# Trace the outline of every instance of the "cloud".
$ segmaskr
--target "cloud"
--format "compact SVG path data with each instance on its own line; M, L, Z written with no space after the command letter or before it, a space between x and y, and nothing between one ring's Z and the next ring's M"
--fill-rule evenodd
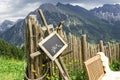
M28 13L34 10L40 6L40 4L47 3L58 4L56 3L60 2L64 4L71 3L69 4L78 5L88 9L95 8L93 7L104 5L102 4L107 4L120 3L120 0L0 0L0 22L6 19L16 20L18 18L22 18L26 17Z
M21 18L25 18L23 17L27 16L28 13L34 10L39 7L40 4L38 0L15 0L17 1L11 0L0 0L0 22L6 19L15 20Z
M41 3L49 3L56 4L57 2L66 3L84 3L87 4L85 3L96 4L109 4L116 3L120 3L120 0L40 0Z

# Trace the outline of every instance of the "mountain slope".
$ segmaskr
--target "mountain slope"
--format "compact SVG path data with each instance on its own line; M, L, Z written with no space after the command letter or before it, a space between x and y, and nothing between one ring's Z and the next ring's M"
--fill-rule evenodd
M108 20L109 21L113 20L114 21L120 21L120 4L105 4L101 7L97 8L91 10L92 13L96 16L102 19Z
M96 17L87 10L83 8L78 6L73 6L68 4L66 5L60 4L56 5L61 9L65 11L71 15L75 17L80 21L77 22L82 24L82 25L79 24L75 26L74 24L74 26L72 25L70 26L72 33L75 32L73 33L77 33L77 35L80 35L79 31L80 32L82 29L82 34L87 34L88 38L89 40L90 38L90 41L94 39L94 41L97 40L104 39L105 41L105 35L106 37L106 41L108 37L109 37L111 36L107 36L108 35L109 34L111 30L109 28L111 27L107 22L103 21ZM74 17L73 19L75 20ZM71 22L73 22L72 20ZM78 21L74 21L76 22ZM107 30L109 29L109 31ZM102 31L102 35L101 33ZM69 20L69 17L68 18Z
M99 39L109 40L107 39L111 37L110 36L109 34L111 30L110 29L111 26L106 22L93 15L87 10L81 7L77 6L73 6L69 4L63 5L65 4L58 3L56 6L51 4L44 4L39 7L42 8L43 11L47 21L50 25L50 23L54 24L54 26L58 26L56 25L61 21L65 21L64 26L63 24L63 28L67 33L68 34L70 32L80 37L80 35L85 34L87 34L89 41L93 40L94 38L94 41L101 40ZM38 20L40 21L39 14L37 12L37 10L31 13L32 14L33 14L37 15ZM108 30L109 28L109 32ZM102 31L102 35L101 33ZM105 37L106 36L108 37Z
M102 20L99 18L95 16L89 11L81 7L77 6L73 6L69 4L63 4L59 3L56 5L48 4L44 4L39 7L39 8L32 12L28 14L28 15L32 14L36 15L37 19L38 19L40 24L42 25L42 23L40 17L38 13L38 9L42 9L45 17L47 21L48 24L54 24L52 25L56 26L58 25L60 21L64 21L63 28L64 32L65 30L68 35L70 32L75 35L79 37L83 34L87 34L87 37L90 42L95 42L101 40L101 39L105 41L110 41L112 38L119 41L120 37L118 37L120 33L118 30L115 34L115 32L119 27L114 27L115 25L117 23L109 23L108 21ZM16 44L19 45L23 43L24 39L24 29L25 25L24 24L24 20L20 20L22 21L18 21L13 27L6 31L1 35L0 36L1 39L3 39L12 44ZM29 16L25 17L27 18Z
M9 29L4 32L0 35L0 38L6 41L11 44L18 45L20 46L23 42L24 40L24 20L20 20L18 21L17 21L15 25L14 25Z
M12 21L7 20L3 21L0 25L0 31L1 33L12 27L15 23Z

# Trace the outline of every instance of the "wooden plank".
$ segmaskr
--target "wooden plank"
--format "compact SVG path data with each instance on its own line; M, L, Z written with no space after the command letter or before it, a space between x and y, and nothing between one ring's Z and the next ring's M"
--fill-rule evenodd
M50 33L52 31L53 33L54 29L53 24L49 24L51 25L47 25L49 30L50 30ZM43 31L46 31L48 29L44 26L42 27L41 27Z
M104 75L104 71L103 66L101 60L100 55L97 55L91 58L86 61L85 62L85 66L88 74L89 80L102 80L99 78L102 78L100 77ZM97 66L97 67L96 68L96 66Z
M44 67L40 65L43 65L43 61L44 57L41 56L44 54L40 54L42 55L37 56L36 65L37 63L37 71L38 77L42 77L41 76L43 77L43 72L41 71L45 69L42 68ZM37 39L37 51L40 51L38 52L43 53L39 48L38 46L38 42L40 42L43 38L43 32L41 28L41 26L38 22L37 20L36 24L37 34L36 33Z
M33 40L33 36L32 32L33 34L32 30L32 26L31 19L32 21L32 16L29 16L28 23L29 28L28 26L29 35L30 39L29 37L30 41L30 44L29 42L30 49L29 47L30 51L30 54L34 52L34 50L33 52L34 48L33 45L34 47L33 43L34 45ZM34 61L35 60L31 59L31 66L30 64L31 68L31 73L30 71L31 74L31 78L30 76L31 80L34 80L34 71L33 73L34 69Z
M80 69L82 67L81 65L82 63L82 61L81 58L82 60L81 56L82 52L81 51L81 42L82 41L78 40L78 48L79 56L78 54L79 58L78 61L79 59L79 63Z
M48 32L49 35L50 33L50 32L45 18L41 9L38 10L38 11L42 20L44 25L46 28Z
M59 23L61 24L58 25L58 27L57 31L60 36L67 42L67 38L65 33L63 33L62 28L63 21ZM60 63L63 70L67 76L68 80L70 80L70 78L66 68L64 63L63 62L61 55L60 57L59 55L58 59ZM65 52L65 51L64 50L64 52Z
M41 54L40 51L37 51L31 54L30 55L32 59L37 56Z
M100 52L104 52L104 49L103 42L104 41L100 40Z
M86 60L87 48L86 35L83 35L81 41L82 55L81 53L82 62L83 62ZM82 64L83 67L83 63Z
M30 70L31 72L30 66L29 53L30 55L29 48L29 37L28 24L28 20L29 19L25 20L25 25L26 23L25 30L25 47L26 59L27 64L26 68L26 72L25 75L26 73L25 80L27 80L26 77L31 77Z
M72 50L65 52L61 55L62 57L68 55L74 51Z
M118 44L119 48L119 54L118 52L119 56L119 61L120 59L120 43Z
M109 59L110 64L112 62L111 59L111 49L109 41L108 43L108 47Z
M62 57L59 57L58 59L60 63L62 68L67 76L69 80L71 80L69 75L67 71L67 68L66 68L64 63Z
M58 60L59 59L55 59L55 61L54 61L58 67L62 75L65 80L70 80L67 75L64 71L61 65Z

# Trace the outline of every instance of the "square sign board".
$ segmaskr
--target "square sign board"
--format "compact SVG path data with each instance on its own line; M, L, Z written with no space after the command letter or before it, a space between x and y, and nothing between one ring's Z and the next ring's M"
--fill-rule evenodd
M67 45L61 37L55 32L52 33L40 42L39 45L41 48L47 55L51 60L54 60L66 49Z

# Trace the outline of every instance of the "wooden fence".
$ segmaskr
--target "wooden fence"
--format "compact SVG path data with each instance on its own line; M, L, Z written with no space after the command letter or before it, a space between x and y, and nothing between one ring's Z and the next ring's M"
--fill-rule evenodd
M77 71L82 68L83 68L84 65L83 62L92 57L96 55L97 52L103 52L109 57L110 63L111 63L117 60L120 60L120 45L119 43L113 44L114 43L109 43L105 45L104 44L102 40L101 40L99 44L91 44L87 42L86 35L83 35L80 40L79 38L75 36L70 33L68 34L70 35L66 35L65 32L62 31L62 25L59 25L58 29L57 27L56 29L52 28L51 32L55 30L58 32L61 37L65 40L68 45L67 49L62 53L62 58L66 66L68 71L73 70L73 71ZM37 43L41 41L41 37L44 33L44 38L46 33L45 31L41 32L42 28L35 17L31 16L26 21L26 34L25 32L26 38L25 42L26 44L26 49L27 65L25 79L29 79L34 80L35 78L39 80L42 79L49 78L48 76L58 75L60 79L62 79L60 73L55 64L52 60L51 62L45 55L46 54L41 54L42 53L45 53L38 47ZM34 59L33 60L30 56L32 52L33 53L37 51L38 51L42 52L40 54L39 52L40 56L34 57ZM47 75L44 75L45 74ZM44 77L46 78L43 78Z
M64 55L64 60L65 64L69 65L68 68L69 69L73 69L75 72L75 69L79 68L78 69L82 68L84 64L83 63L83 62L92 57L96 55L98 51L99 52L104 52L109 59L110 63L112 63L116 61L119 61L120 59L120 44L118 43L109 43L109 42L106 44L105 45L101 39L99 43L100 44L89 44L91 43L87 42L86 35L84 35L80 38L82 39L80 39L75 36L71 34L69 34L67 39L66 40L68 43L69 44L67 50L66 48L66 53L68 49L68 51L72 51L72 52L65 56ZM65 33L64 36L66 36Z

